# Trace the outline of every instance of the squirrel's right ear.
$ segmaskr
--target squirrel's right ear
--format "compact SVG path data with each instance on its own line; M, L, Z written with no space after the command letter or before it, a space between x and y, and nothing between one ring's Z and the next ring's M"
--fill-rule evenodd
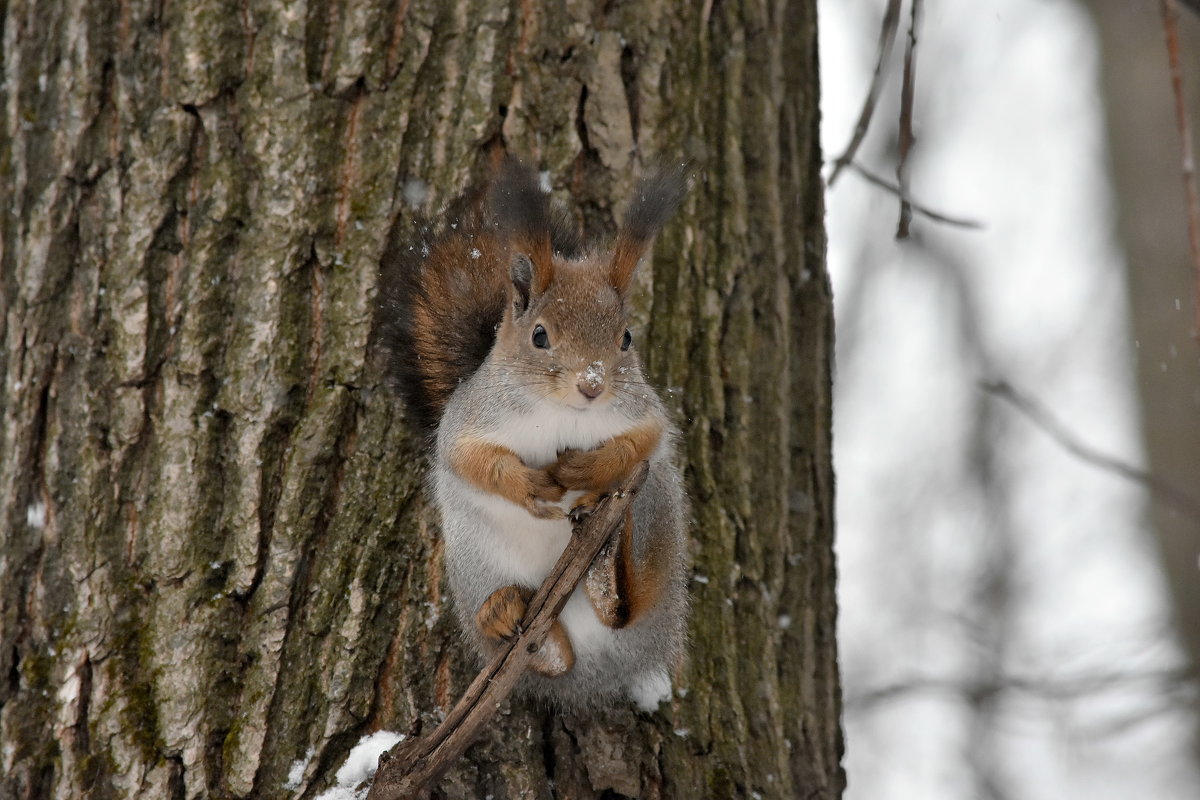
M519 252L513 258L510 268L510 279L514 288L513 303L515 316L519 316L525 312L529 305L534 272L533 265L528 255Z
M628 290L635 268L655 237L680 205L686 190L685 165L664 169L639 183L618 233L610 268L610 276L613 287L623 296Z

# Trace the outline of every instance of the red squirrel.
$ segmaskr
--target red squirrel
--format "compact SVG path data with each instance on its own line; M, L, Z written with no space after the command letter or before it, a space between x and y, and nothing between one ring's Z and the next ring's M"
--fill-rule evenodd
M503 161L486 189L472 194L429 241L390 243L380 273L376 330L387 376L419 423L436 436L431 479L432 498L441 515L445 561L457 617L480 658L487 658L502 641L516 635L528 601L557 560L572 533L569 516L585 513L645 460L650 470L623 523L565 606L522 682L523 691L573 710L608 705L626 695L647 711L670 697L670 672L683 656L686 615L686 500L675 454L676 431L659 397L645 380L628 325L628 298L636 266L682 199L685 186L682 170L663 171L638 185L611 249L584 248L566 217L555 216L533 170L511 157Z

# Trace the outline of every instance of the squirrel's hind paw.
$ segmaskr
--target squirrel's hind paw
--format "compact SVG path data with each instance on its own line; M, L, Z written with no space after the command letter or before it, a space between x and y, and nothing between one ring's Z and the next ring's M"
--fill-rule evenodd
M528 669L545 677L558 677L567 673L573 668L575 660L573 649L567 633L560 620L556 620L543 642L531 656Z
M528 599L533 595L531 591L515 585L507 585L496 590L483 602L476 615L476 623L485 637L506 640L520 633L520 623L526 611Z
M508 585L495 590L481 605L476 615L476 623L484 636L492 640L510 640L522 632L521 623L533 594L531 589L514 585ZM545 639L530 656L529 669L545 677L558 677L570 671L574 667L575 656L567 633L561 621L556 619Z

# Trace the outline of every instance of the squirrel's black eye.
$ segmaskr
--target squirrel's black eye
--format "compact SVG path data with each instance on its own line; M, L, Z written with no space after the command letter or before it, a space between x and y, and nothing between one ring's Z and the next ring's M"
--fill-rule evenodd
M543 326L537 325L534 329L532 336L532 342L536 348L547 349L550 347L549 337Z
M621 344L621 351L627 351L632 343L632 336L629 330L626 329L623 336Z

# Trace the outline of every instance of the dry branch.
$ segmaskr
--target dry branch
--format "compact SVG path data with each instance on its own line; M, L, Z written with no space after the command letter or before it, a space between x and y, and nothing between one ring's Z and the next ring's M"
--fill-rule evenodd
M890 56L898 28L901 6L900 0L889 0L881 25L881 31L876 64L868 93L851 139L844 151L834 162L834 167L828 181L828 186L832 187L842 170L853 162L858 149L866 134L883 84L884 66Z
M937 222L957 227L972 229L980 229L984 227L981 222L963 218L952 217L940 212L931 209L915 200L912 196L896 185L868 170L857 162L852 162L851 167L868 182L896 195L915 212Z
M873 688L847 697L846 704L848 711L860 713L878 705L908 698L916 694L941 693L966 697L992 697L1005 692L1017 692L1051 701L1089 699L1102 692L1126 689L1131 686L1159 685L1163 694L1171 695L1190 690L1197 678L1196 670L1189 665L1140 671L1029 676L1014 674L999 674L981 681L954 677L918 676Z
M897 168L897 177L901 200L899 220L896 239L908 238L913 208L907 198L909 191L908 157L915 142L913 131L913 111L915 87L915 53L917 41L917 30L920 20L922 1L912 0L910 23L904 59L899 126L899 158Z
M1171 81L1175 101L1177 122L1182 156L1182 175L1187 206L1188 234L1193 273L1193 338L1200 342L1200 198L1197 191L1190 125L1183 87L1182 67L1180 63L1177 25L1178 21L1178 11L1174 0L1162 0L1161 5L1164 29L1170 66Z
M377 772L366 800L404 800L417 797L462 755L514 688L563 607L601 548L619 526L630 503L647 475L648 467L644 462L623 484L618 491L601 502L594 513L578 526L563 553L530 602L521 626L523 632L503 647L480 672L456 705L430 735L403 741L381 756Z
M1200 523L1200 500L1159 477L1124 462L1114 457L1101 453L1072 434L1046 409L1034 400L1021 394L1006 381L981 382L982 390L1009 403L1022 413L1063 448L1080 459L1096 467L1118 475L1142 486L1150 495Z

